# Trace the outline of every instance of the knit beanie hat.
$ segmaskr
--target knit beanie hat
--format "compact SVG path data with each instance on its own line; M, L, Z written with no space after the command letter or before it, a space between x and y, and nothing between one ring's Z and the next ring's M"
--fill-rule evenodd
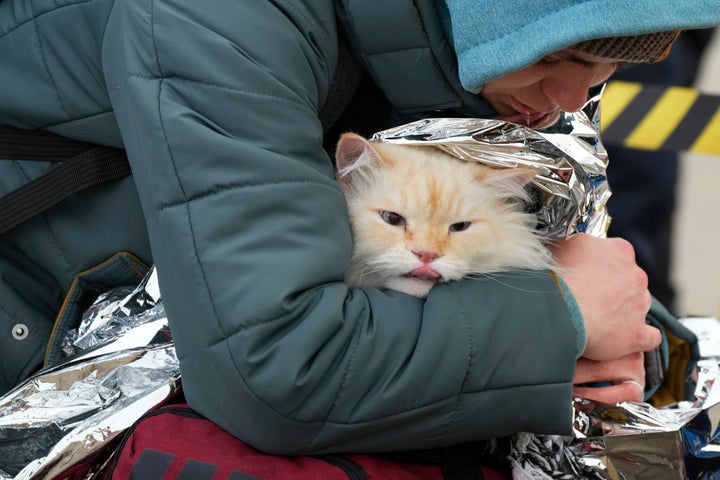
M665 58L669 53L673 43L681 31L667 31L633 36L622 36L601 38L580 42L568 48L596 56L630 63L650 63L657 62Z

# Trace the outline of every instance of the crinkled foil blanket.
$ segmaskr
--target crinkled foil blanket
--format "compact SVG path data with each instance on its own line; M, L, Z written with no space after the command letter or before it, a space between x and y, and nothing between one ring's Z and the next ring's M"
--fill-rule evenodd
M718 359L701 361L698 370L698 381L694 400L656 409L645 402L626 402L616 405L607 405L580 398L574 399L574 434L568 437L536 435L525 433L513 435L511 457L514 480L589 479L634 480L703 480L720 479L720 385L717 381L720 374Z
M154 268L140 285L116 288L101 296L85 313L79 327L65 338L67 361L56 367L40 372L0 398L0 479L38 479L52 478L71 466L97 453L95 469L99 470L110 457L122 433L142 415L177 391L180 377L179 365L167 329L167 321L159 294ZM95 478L92 471L88 478Z

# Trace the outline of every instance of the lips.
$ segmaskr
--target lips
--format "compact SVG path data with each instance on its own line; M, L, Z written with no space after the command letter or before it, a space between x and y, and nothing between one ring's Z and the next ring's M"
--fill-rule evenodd
M522 102L516 98L511 95L508 99L509 106L519 114L529 116L541 115L544 113Z
M557 108L551 111L543 112L537 110L527 105L513 97L509 97L508 102L508 106L516 112L508 115L502 115L496 118L506 121L527 126L534 129L540 129L552 125L557 120L559 113Z
M551 126L556 122L559 116L559 111L544 113L540 113L533 115L529 115L517 114L494 117L497 119L501 120L526 126L533 129L537 130Z

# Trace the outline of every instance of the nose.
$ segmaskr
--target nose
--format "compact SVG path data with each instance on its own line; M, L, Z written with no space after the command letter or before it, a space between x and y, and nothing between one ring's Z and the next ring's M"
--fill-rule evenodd
M425 251L417 251L413 250L413 253L424 263L429 263L431 262L438 257L438 254L433 252Z
M545 95L558 105L560 110L568 112L575 112L581 109L587 100L588 96L588 92L591 85L583 82L579 82L575 79L546 79L543 86Z
M589 89L594 86L598 85L607 80L615 70L614 66L600 64L595 66L577 65L571 65L558 74L544 79L542 86L544 94L555 102L560 109L567 112L574 112L580 110L587 101Z

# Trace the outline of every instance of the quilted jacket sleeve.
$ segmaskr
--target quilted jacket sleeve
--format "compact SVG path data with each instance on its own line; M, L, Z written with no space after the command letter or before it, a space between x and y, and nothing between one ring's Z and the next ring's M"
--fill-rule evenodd
M191 405L233 433L261 449L282 454L427 448L521 431L568 433L571 421L571 387L576 351L576 333L552 274L512 273L501 277L473 279L437 286L426 300L374 290L348 290L341 280L352 250L343 194L333 179L332 164L322 148L322 129L317 116L338 59L332 0L278 0L191 2L176 0L126 0L116 2L104 35L102 56L105 79L141 197L163 293L181 363L185 391Z

